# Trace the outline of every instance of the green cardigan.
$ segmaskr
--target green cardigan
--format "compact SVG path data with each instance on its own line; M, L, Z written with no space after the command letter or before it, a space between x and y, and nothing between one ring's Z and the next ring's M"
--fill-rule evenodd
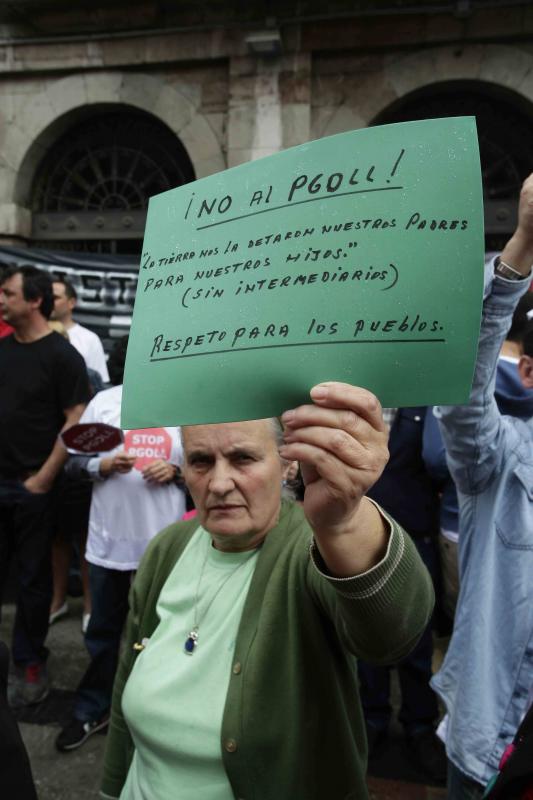
M312 540L312 533L300 506L284 501L277 526L268 534L261 549L240 623L221 730L221 750L224 766L236 798L246 800L365 800L368 796L366 785L366 744L364 722L357 687L356 656L375 663L395 663L412 649L428 622L434 601L431 581L409 537L393 522L386 558L369 572L354 578L338 579L329 577ZM103 797L118 797L125 782L134 747L121 710L122 692L142 640L151 636L158 624L156 606L160 591L199 523L193 520L168 527L152 540L141 563L131 591L125 645L115 682L110 726L107 741L102 788Z

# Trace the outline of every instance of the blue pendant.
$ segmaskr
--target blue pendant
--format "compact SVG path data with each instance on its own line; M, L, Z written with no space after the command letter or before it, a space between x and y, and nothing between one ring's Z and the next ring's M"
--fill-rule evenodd
M197 628L193 628L190 632L188 637L185 642L184 647L184 652L189 655L192 655L197 645L198 637Z

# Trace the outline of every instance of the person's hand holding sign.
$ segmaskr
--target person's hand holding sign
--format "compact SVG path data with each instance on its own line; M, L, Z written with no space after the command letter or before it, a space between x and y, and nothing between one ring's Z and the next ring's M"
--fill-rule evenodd
M142 471L143 478L149 482L161 484L164 484L169 482L175 478L177 471L177 467L162 459L158 459L145 466Z
M107 477L114 473L125 474L131 471L134 465L136 459L136 455L130 455L124 451L121 451L113 456L102 458L100 465L100 472L103 477Z
M382 417L380 403L372 393L360 388L337 382L316 385L311 391L312 405L304 405L285 413L281 418L285 428L285 443L279 452L285 460L299 460L305 485L304 509L322 556L332 574L341 577L360 574L375 565L385 554L388 538L385 522L376 508L364 495L379 478L388 460L387 429Z

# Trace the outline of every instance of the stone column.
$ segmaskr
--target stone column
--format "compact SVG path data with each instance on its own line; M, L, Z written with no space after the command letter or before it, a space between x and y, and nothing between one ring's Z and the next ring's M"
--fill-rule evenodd
M265 58L248 56L232 58L230 64L230 81L228 127L228 167L234 166L278 152L283 149L310 141L310 54L300 54Z

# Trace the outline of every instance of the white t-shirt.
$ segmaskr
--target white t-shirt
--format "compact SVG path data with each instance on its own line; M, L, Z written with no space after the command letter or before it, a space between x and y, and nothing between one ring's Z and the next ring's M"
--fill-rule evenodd
M105 355L102 344L98 336L93 332L87 328L76 323L67 330L70 343L75 347L85 360L87 366L100 374L104 382L109 382L109 377Z
M133 469L127 474L114 473L106 479L94 482L90 513L86 557L89 562L109 569L126 570L136 569L146 547L155 534L170 524L179 520L185 511L185 494L176 484L155 484L144 480L141 470L146 464L161 458L178 466L182 464L182 448L178 428L157 428L142 430L124 431L125 443L101 457L111 456L123 449L138 456ZM119 427L122 392L122 386L116 386L98 393L90 402L81 418L80 423L100 422Z

